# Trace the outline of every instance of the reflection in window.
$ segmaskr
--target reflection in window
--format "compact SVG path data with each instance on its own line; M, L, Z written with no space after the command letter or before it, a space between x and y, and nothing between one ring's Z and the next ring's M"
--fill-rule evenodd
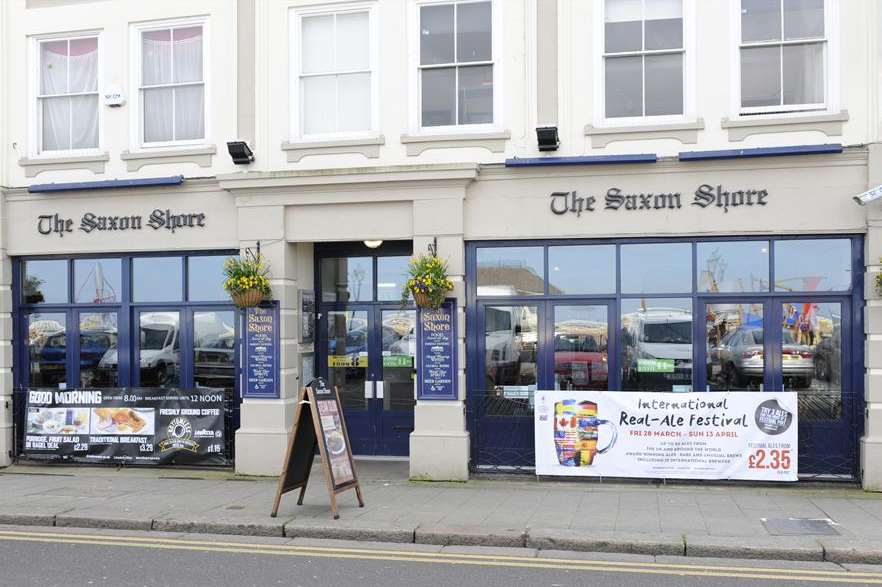
M782 305L783 337L781 352L782 373L785 391L798 391L799 419L814 420L837 420L841 418L842 408L842 348L841 307L839 303L788 302Z
M692 291L692 256L690 243L654 243L621 245L621 293L675 293Z
M835 291L845 291L850 289L852 281L852 272L851 241L847 239L816 239L814 240L784 240L775 242L775 281L776 291L796 292Z
M554 365L555 389L572 390L606 390L608 386L608 326L606 306L554 306Z
M706 242L697 244L697 258L698 288L699 292L764 292L769 290L769 241L743 241L741 242Z
M104 303L119 303L122 299L122 292L121 288L122 280L121 274L122 270L122 259L89 259L75 259L74 264L74 276L75 280L74 299L75 303L99 304Z
M746 303L742 304L707 304L706 309L705 335L707 368L707 381L708 391L751 390L762 391L765 370L763 308L762 303Z
M408 269L410 257L406 256L396 256L392 257L377 257L377 299L380 301L401 301L401 293L408 277Z
M382 310L382 378L384 385L383 410L412 410L415 402L414 360L416 353L416 312L412 310Z
M229 295L223 290L224 276L223 265L228 256L190 256L188 260L188 301L229 301Z
M642 299L624 299L621 303L621 353L622 389L629 390L665 391L684 392L692 391L692 299L672 298Z
M484 314L484 326L486 414L502 416L509 415L525 416L532 414L534 394L537 382L538 310L537 306L495 306L486 308Z
M549 294L599 294L615 292L616 264L615 245L580 245L578 246L553 246L548 248L549 278Z
M116 312L82 312L79 316L80 386L85 387L116 387L118 383L118 316Z
M477 250L477 295L482 296L499 296L540 295L544 293L544 264L542 247L482 247ZM562 293L555 289L549 293Z
M27 328L29 359L29 386L34 387L56 386L66 382L66 313L34 313L27 316Z
M181 257L144 257L132 259L133 285L133 297L135 302L158 302L181 301L183 297L183 269Z
M371 257L350 257L346 258L326 258L321 260L320 270L321 274L321 299L325 302L342 302L371 301L373 297L373 269Z
M196 386L223 388L229 391L233 390L235 379L235 315L232 310L193 312L193 370L194 382Z
M22 284L23 296L23 302L27 304L52 303L68 303L68 262L64 260L31 260L23 262L23 280Z
M140 384L144 386L167 387L177 387L180 383L180 348L179 333L180 317L178 312L141 312L139 320Z
M366 311L328 311L327 329L328 384L338 388L341 402L344 412L361 411L367 410L368 404L364 394L368 363L368 320Z

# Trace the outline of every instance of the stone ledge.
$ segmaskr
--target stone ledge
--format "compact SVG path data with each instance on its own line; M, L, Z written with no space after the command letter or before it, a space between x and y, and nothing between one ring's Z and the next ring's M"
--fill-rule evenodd
M550 528L529 529L526 539L526 547L531 548L554 550L567 550L589 552L609 552L651 555L684 555L686 545L682 536L672 535L605 532Z
M705 126L703 119L699 118L691 122L685 122L654 124L609 126L594 126L589 124L584 127L584 134L591 138L592 147L604 147L611 143L618 141L638 140L671 139L677 140L684 144L696 144L698 131L703 130Z
M508 129L503 131L479 132L466 132L432 135L434 134L402 134L399 141L406 146L407 156L416 156L429 149L446 148L483 148L493 153L502 153L505 149L505 143L512 136Z
M123 151L120 155L120 159L126 162L127 171L132 172L140 170L144 166L150 165L180 163L193 163L201 167L211 167L213 156L217 151L216 145L206 145L206 146L135 151Z
M522 547L526 546L527 533L525 529L510 529L484 528L480 526L418 526L415 531L414 542L421 544L429 544L447 546L453 545L462 546Z
M757 134L811 131L819 131L828 136L841 136L843 124L849 120L848 110L843 110L838 113L807 114L796 116L773 115L755 116L747 116L732 120L724 117L721 121L721 128L728 130L728 137L730 141L741 141L750 136Z
M286 153L288 163L295 163L307 156L337 154L347 154L352 153L361 154L367 158L379 158L379 147L385 144L385 138L382 134L378 136L352 139L313 141L283 142L281 147Z
M35 177L41 173L47 171L74 170L86 169L96 174L101 174L105 172L106 164L109 160L109 154L105 152L88 155L75 156L23 158L19 159L18 164L25 169L25 175L29 178Z

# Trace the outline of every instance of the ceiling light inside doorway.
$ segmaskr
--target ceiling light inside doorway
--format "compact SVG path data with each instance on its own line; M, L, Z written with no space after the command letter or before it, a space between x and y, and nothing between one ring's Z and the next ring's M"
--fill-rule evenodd
M383 242L383 240L364 240L363 242L366 247L373 249L375 249L381 246Z

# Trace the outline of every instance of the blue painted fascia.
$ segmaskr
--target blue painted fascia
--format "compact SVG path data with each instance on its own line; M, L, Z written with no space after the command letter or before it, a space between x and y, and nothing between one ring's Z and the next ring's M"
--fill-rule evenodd
M699 151L679 152L679 161L693 161L717 159L730 159L762 157L841 153L843 149L842 144L824 144L820 145L803 145L722 150Z
M29 193L42 192L40 193L106 189L180 185L184 182L184 175L175 175L177 176L137 179L122 179L66 183L35 184L28 187Z
M505 159L505 167L561 166L570 165L591 165L614 164L649 163L653 163L657 162L657 155L654 153L645 153L641 154L607 155L560 157L519 158Z

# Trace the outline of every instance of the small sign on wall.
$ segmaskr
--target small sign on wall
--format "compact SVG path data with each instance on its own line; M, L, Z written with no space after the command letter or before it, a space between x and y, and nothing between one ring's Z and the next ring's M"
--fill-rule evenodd
M418 356L418 375L417 400L458 400L457 381L457 368L456 301L448 298L437 310L427 309L419 309L417 340Z
M255 398L276 399L280 397L278 383L280 343L279 322L279 309L277 304L246 308L244 312L244 375L243 398Z

